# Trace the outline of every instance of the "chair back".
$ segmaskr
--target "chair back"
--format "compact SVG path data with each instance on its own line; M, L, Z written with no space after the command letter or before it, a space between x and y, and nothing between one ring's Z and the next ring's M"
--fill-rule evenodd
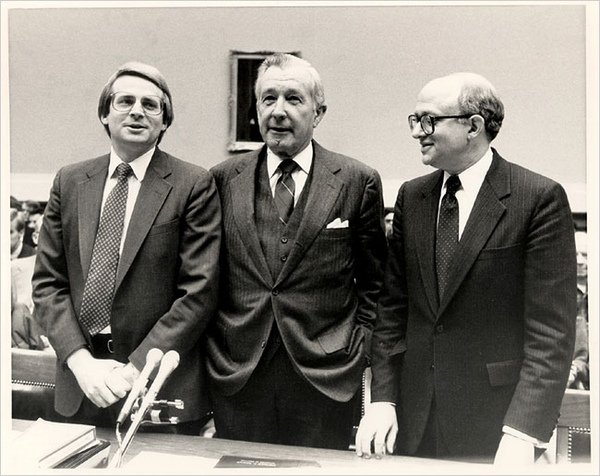
M560 416L556 431L556 463L573 462L589 463L591 460L591 445L590 434L591 430L590 417L590 391L586 390L581 390L567 389L562 402Z

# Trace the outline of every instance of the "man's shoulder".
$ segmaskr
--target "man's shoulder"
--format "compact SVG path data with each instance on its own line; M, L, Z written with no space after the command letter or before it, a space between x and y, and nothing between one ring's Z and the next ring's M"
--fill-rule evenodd
M562 187L558 182L548 177L516 163L508 160L503 157L493 148L494 160L489 173L503 173L507 175L511 182L511 189L521 189L545 189L557 187Z
M159 150L162 160L166 161L173 172L181 174L185 176L192 176L196 177L210 175L207 169L199 165L195 164L183 159L181 159L161 150Z
M313 141L315 160L320 160L325 161L335 167L345 168L347 170L367 175L377 174L377 171L373 168L360 160L350 156L327 149L316 142Z
M223 178L234 172L240 171L250 164L253 160L257 158L260 153L259 149L230 157L212 167L209 171L217 178Z

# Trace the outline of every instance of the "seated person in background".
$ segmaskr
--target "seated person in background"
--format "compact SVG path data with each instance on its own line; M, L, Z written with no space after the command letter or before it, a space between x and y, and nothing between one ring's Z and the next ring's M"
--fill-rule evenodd
M17 300L16 286L11 286L11 347L17 347L22 349L43 350L46 346L41 335L42 330L38 323L34 320L30 311L27 305Z
M36 244L32 238L33 233L35 229L37 220L40 218L43 213L43 209L40 203L36 201L32 200L27 200L22 203L23 213L23 217L26 223L26 226L24 236L24 242L30 246L35 248Z
M573 358L568 383L568 388L583 389L589 389L589 345L588 341L587 272L587 233L582 231L578 231L574 233L577 253L577 297L578 311L576 327L576 337Z
M35 255L35 248L24 242L24 237L26 226L25 221L16 209L11 209L11 215L10 213L11 221L10 230L11 260Z

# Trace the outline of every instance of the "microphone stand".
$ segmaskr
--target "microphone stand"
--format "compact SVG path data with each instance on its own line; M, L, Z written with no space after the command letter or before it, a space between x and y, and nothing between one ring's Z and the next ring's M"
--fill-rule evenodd
M173 406L177 408L183 408L183 400L177 400L173 402L165 402L165 400L155 401L155 397L169 375L177 366L179 362L179 355L174 351L169 351L162 360L158 375L150 388L144 396L138 409L132 417L132 422L127 431L124 438L121 441L120 428L120 423L117 421L115 430L118 444L119 445L115 454L107 467L110 468L119 468L122 463L123 457L145 416L156 403L162 406ZM179 423L176 417L167 422L173 424ZM153 423L152 419L145 422Z

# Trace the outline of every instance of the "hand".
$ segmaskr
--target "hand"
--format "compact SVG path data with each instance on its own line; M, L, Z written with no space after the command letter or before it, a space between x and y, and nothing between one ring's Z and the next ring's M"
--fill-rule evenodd
M511 465L515 466L520 465L528 465L534 463L534 444L511 435L505 433L503 435L496 453L494 463L496 465Z
M96 406L104 408L110 406L124 396L131 387L127 379L123 377L121 369L126 365L113 359L95 359L87 349L79 349L68 358L67 364L75 376L80 387L84 393ZM121 372L116 372L117 368Z
M572 362L568 379L567 388L569 388L574 384L577 377L578 369L577 371L577 367L574 362L573 364Z
M393 453L394 445L398 431L396 412L394 405L388 402L376 402L369 405L366 412L359 425L355 441L357 455L362 457L371 458L371 443L374 442L374 451L375 457L379 458L387 453Z

